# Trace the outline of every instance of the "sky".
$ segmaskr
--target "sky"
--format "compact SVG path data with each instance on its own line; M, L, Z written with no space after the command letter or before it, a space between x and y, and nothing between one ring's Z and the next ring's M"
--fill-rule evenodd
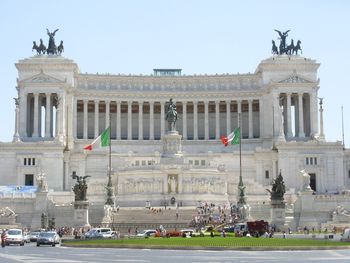
M16 85L17 71L14 64L22 59L36 55L32 50L32 41L38 41L41 37L47 46L48 39L46 28L52 30L59 29L55 36L56 43L63 39L65 50L63 56L74 60L79 66L81 73L140 74L151 74L154 68L182 68L182 74L253 73L261 61L271 56L271 39L277 40L278 36L274 29L282 31L291 30L287 39L288 44L291 38L302 41L303 56L314 59L321 64L318 74L320 85L318 96L324 98L324 128L327 141L342 141L342 104L343 108L345 142L346 146L350 147L350 103L346 103L350 96L350 86L348 74L350 73L350 1L342 0L308 0L279 1L263 0L217 0L213 1L201 0L138 0L118 1L62 0L56 1L0 0L0 93L0 142L12 141L15 121L15 106L13 98L17 97Z

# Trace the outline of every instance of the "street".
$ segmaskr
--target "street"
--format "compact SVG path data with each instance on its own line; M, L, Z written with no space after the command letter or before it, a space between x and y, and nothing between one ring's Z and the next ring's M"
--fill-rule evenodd
M0 263L7 263L23 262L28 263L47 263L51 262L64 263L93 262L154 262L158 263L171 262L179 262L183 263L190 262L278 262L337 262L341 263L350 262L350 250L332 250L310 251L216 251L194 250L164 250L142 249L121 249L99 248L70 248L58 246L57 247L45 246L36 247L35 243L27 244L23 247L17 246L11 246L0 249Z

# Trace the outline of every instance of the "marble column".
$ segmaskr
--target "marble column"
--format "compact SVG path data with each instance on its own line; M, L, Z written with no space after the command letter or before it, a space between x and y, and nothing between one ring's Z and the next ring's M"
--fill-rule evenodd
M106 130L109 126L110 127L110 131L111 133L110 120L110 102L109 100L105 100L105 107L106 105L105 110L105 128Z
M20 105L19 104L20 102L18 98L15 98L15 132L13 138L13 142L18 142L20 141L19 128L19 115L20 111L19 109Z
M33 136L34 138L38 138L39 136L39 104L39 95L38 93L34 93L34 117Z
M187 101L183 101L182 103L183 115L182 113L183 121L183 139L186 140L187 140Z
M116 101L117 108L116 111L116 136L117 140L121 140L121 101Z
M249 130L249 135L248 133L249 139L252 139L253 137L253 101L252 99L248 99L248 116L249 122L248 120Z
M198 140L198 103L197 101L193 101L193 138L194 140Z
M241 112L241 100L237 100L237 127L240 127L241 129L241 134L243 133L242 130L241 124L242 122L241 117L242 119Z
M29 112L28 105L28 94L24 92L20 92L19 106L20 114L19 119L20 124L19 129L20 137L28 137L28 135L27 130L28 132L29 117L28 110Z
M128 113L127 130L127 140L132 140L132 101L128 101L127 103L128 107Z
M318 134L318 117L317 100L317 96L316 92L312 91L313 92L309 93L310 101L310 116L309 114L310 122L310 135L313 139L315 135Z
M94 109L95 107L94 114L94 136L96 139L99 135L99 102L98 100L94 100Z
M77 124L77 103L78 103L76 98L74 98L73 101L73 139L76 139L77 137L77 129L78 131Z
M46 93L46 104L45 121L45 136L46 138L50 138L52 136L51 133L51 114L51 93Z
M163 138L165 133L165 108L164 110L165 102L163 101L160 102L161 110L161 116L160 114L161 121L161 125L160 130L161 134L161 138Z
M320 103L319 101L320 109L319 107L320 117L320 130L319 139L322 141L326 140L325 139L324 131L323 118L323 98L320 98ZM343 105L342 107L342 112L343 110Z
M209 106L209 101L204 101L205 120L204 119L205 123L204 121L205 128L204 126L205 130L205 140L209 140L209 108L208 110Z
M227 135L231 133L231 102L232 101L228 100L226 102L226 133Z
M216 119L215 117L216 121L215 138L216 140L220 139L220 111L219 113L220 107L219 108L220 104L220 101L215 101L215 113Z
M287 108L286 106L287 110L287 138L291 138L293 136L292 132L291 117L291 93L287 93Z
M264 116L263 118L264 114L263 101L262 99L259 99L259 138L263 138L263 134L264 120Z
M149 130L150 128L149 133L150 133L149 138L150 140L154 140L154 102L152 101L149 102L150 112L150 121Z
M298 107L299 127L299 138L304 138L305 136L304 130L304 126L303 109L303 93L298 93Z
M143 101L139 101L138 104L139 108L138 125L138 140L143 140Z
M88 100L84 100L83 103L84 103L84 107L83 111L84 109L83 125L83 137L84 139L88 139Z

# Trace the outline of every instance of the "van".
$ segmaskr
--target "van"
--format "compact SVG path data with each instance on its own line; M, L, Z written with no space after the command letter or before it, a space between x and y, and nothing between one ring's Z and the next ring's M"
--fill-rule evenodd
M350 228L345 228L347 229L344 229L341 239L341 241L350 241Z
M86 239L99 238L105 238L105 234L106 235L112 231L111 228L93 228L84 235Z

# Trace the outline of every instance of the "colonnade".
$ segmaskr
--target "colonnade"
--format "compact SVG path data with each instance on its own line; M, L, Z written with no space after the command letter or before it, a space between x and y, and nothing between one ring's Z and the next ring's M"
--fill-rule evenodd
M96 137L108 126L111 117L112 138L119 140L124 139L128 140L161 139L164 135L166 131L166 122L165 117L167 101L144 101L120 100L100 99L102 100L80 99L76 98L74 101L74 111L73 120L75 128L73 132L76 138L85 139ZM177 102L178 117L177 126L184 139L199 140L220 139L220 136L230 134L234 128L244 125L243 133L246 138L256 138L260 136L260 130L261 108L262 100L250 98L249 99L227 100L207 100L183 101ZM242 116L240 126L238 115ZM254 120L258 120L259 123L254 125ZM126 132L122 132L126 127Z
M48 92L44 93L24 93L20 95L19 101L20 113L19 124L16 130L19 129L19 134L23 137L42 138L46 138L48 139L53 137L60 132L61 128L57 119L59 114L58 103L58 97L57 93L51 93Z

